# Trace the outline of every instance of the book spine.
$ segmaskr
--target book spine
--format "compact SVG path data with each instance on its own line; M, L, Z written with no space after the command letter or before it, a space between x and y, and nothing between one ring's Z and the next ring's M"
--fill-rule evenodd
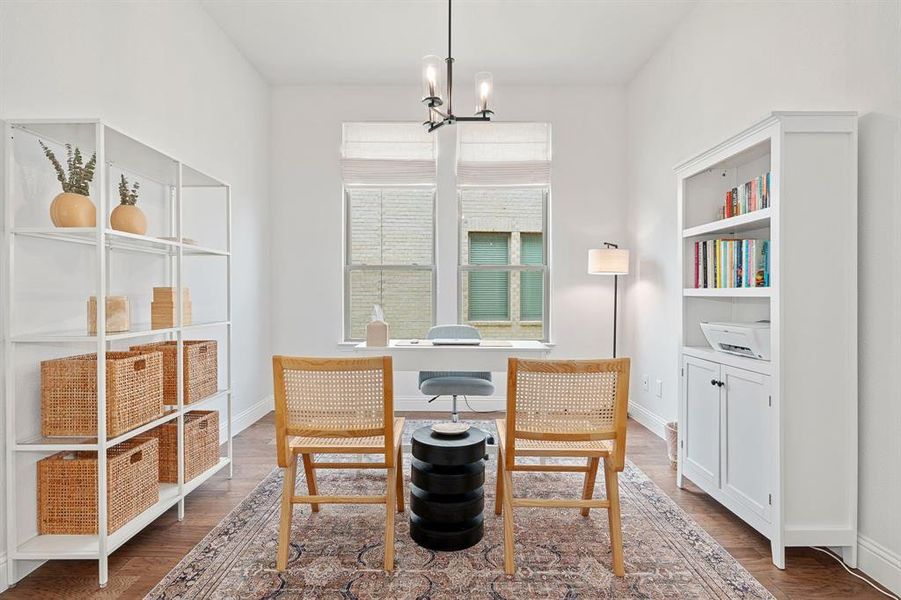
M723 242L725 250L725 254L724 283L723 287L727 288L731 288L732 260L731 243L727 240Z
M755 178L751 183L751 191L749 203L749 212L756 210L757 196L758 192L757 185L757 179Z
M703 241L700 248L701 254L701 287L706 288L707 286L707 242Z
M700 242L694 242L694 281L693 285L695 289L699 287L699 250Z
M718 259L719 255L718 248L718 240L711 240L711 249L712 261L711 268L712 272L711 285L710 287L714 288L718 288Z

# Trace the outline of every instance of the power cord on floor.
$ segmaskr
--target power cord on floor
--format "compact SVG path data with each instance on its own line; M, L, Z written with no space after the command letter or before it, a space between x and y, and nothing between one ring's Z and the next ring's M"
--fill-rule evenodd
M864 582L877 591L886 596L895 600L901 600L898 596L886 591L882 589L866 578L854 572L844 563L842 559L832 552L826 549L818 547L810 547L813 549L823 553L829 556L838 562L848 573Z
M481 411L473 409L469 403L466 395L463 395L464 401L466 405L469 409L472 412L478 414L486 414L494 412L493 410Z

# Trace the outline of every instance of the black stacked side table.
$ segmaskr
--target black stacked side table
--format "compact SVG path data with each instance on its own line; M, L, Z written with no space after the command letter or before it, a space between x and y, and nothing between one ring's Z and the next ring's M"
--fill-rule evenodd
M429 426L416 429L412 438L412 465L410 501L411 514L410 523L410 535L416 543L426 548L442 551L451 551L465 549L478 543L483 537L484 478L487 434L482 430L471 428L463 434L455 436L445 436L434 433Z

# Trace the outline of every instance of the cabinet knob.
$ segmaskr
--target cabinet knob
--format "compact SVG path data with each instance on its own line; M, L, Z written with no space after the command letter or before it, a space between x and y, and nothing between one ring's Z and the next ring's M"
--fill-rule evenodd
M718 381L716 379L712 379L710 382L710 384L715 386L718 385Z

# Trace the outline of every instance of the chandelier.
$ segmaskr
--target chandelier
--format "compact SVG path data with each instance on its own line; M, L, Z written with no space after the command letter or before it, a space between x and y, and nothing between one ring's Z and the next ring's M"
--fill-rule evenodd
M446 124L452 124L458 121L489 121L494 112L489 109L489 103L493 90L493 79L490 72L480 72L475 75L475 92L477 100L474 116L456 116L453 111L452 95L453 91L453 59L451 51L451 35L452 13L451 0L448 0L448 56L444 60L434 55L425 56L422 60L423 65L423 95L422 102L427 106L428 120L423 123L430 133ZM442 61L446 66L446 89L442 89Z

